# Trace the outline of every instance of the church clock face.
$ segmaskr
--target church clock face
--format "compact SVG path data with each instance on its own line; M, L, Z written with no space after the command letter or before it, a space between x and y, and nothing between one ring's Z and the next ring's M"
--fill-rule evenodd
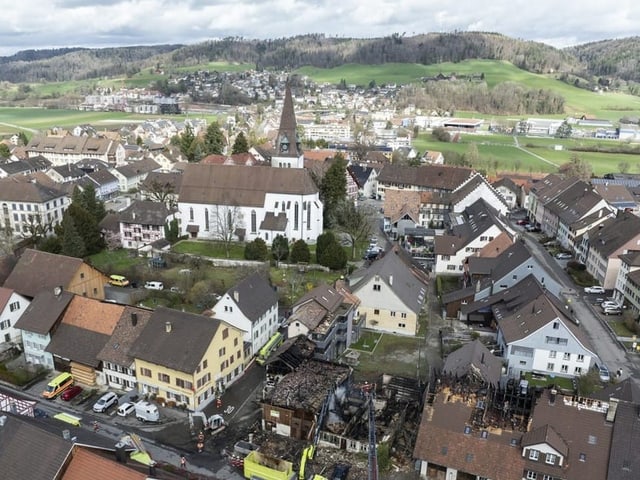
M288 151L288 144L286 143L282 143L281 146L281 151L286 152Z

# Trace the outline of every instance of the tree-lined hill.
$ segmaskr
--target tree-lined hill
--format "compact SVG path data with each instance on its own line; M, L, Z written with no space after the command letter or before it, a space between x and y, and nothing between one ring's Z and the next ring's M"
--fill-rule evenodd
M447 62L455 63L477 59L506 61L521 69L534 73L564 73L573 82L573 76L581 77L587 82L594 82L593 76L615 77L627 81L640 81L640 37L591 43L566 49L559 49L542 43L511 38L497 33L481 32L456 32L452 33L432 33L410 36L395 34L380 38L341 38L315 34L267 40L252 40L235 37L189 45L162 45L96 49L76 48L45 50L27 50L8 57L0 57L0 80L15 83L55 82L132 75L143 69L159 66L168 71L222 61L254 64L261 68L294 70L302 67L333 68L348 64L373 65L396 63L431 65Z
M607 40L589 43L569 48L566 51L586 66L589 73L596 76L618 77L624 80L628 80L640 82L640 37L632 37L623 39Z

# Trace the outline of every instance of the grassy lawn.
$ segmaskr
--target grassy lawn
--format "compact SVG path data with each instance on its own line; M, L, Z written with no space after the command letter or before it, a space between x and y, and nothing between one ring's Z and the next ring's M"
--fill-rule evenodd
M608 153L575 151L569 149L577 147L600 146L605 147L609 146L622 147L619 142L590 139L564 139L517 137L522 149L516 148L513 137L508 135L462 135L459 143L444 143L433 139L429 133L421 133L413 142L414 147L421 152L432 150L446 152L466 153L469 149L470 144L475 143L477 147L481 162L485 163L490 174L496 171L510 171L550 173L557 171L557 167L571 160L572 155L576 154L582 159L591 164L593 171L596 175L619 171L618 165L622 162L627 162L631 167L631 173L637 173L635 166L639 163L640 155L627 153ZM555 145L561 145L563 150L556 150ZM542 160L537 157L545 158L546 162Z
M114 274L120 274L129 270L135 266L144 265L146 262L144 258L131 256L128 250L122 249L111 251L105 250L89 257L89 263L93 266L107 275Z
M350 348L361 351L372 353L377 344L382 336L382 333L375 332L371 331L364 331L361 337L357 342L352 344Z
M627 337L631 337L635 334L627 328L623 321L617 320L608 320L607 323L616 334L618 336Z
M555 385L562 389L567 390L573 390L573 386L572 379L563 377L556 376L556 377L547 376L541 379L539 378L533 378L532 374L529 372L525 374L525 379L529 381L529 385L535 387L539 386L546 387L551 385Z
M185 240L178 243L172 247L172 250L177 253L181 253L197 255L214 258L244 259L244 245L235 243L231 244L228 258L226 255L225 245L221 242L205 241L193 241Z
M420 369L420 377L425 378L428 372L425 351L419 352L419 348L425 340L421 338L400 336L383 333L372 354L360 349L359 365L355 368L356 376L367 379L379 375L382 369L386 374L415 377L418 371L418 364Z

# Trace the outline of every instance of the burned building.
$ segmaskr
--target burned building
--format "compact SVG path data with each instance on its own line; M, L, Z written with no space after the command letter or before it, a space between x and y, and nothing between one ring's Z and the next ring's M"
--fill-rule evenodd
M291 372L281 377L265 394L261 404L263 412L262 417L263 430L274 431L279 434L297 439L309 439L312 435L321 419L321 413L330 395L342 386L348 385L351 379L352 369L347 366L316 360L304 360Z

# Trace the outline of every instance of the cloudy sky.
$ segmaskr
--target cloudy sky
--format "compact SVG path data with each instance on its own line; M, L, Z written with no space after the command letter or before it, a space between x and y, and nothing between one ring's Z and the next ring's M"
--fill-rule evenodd
M461 30L492 31L519 38L540 41L561 47L598 40L631 36L640 34L640 0L618 0L614 2L599 0L287 0L22 0L15 1L0 0L0 9L3 13L0 30L0 55L10 55L20 50L71 46L98 47L171 43L187 44L228 36L265 39L309 33L323 33L329 36L352 37L376 37L404 32L408 35L431 32Z

